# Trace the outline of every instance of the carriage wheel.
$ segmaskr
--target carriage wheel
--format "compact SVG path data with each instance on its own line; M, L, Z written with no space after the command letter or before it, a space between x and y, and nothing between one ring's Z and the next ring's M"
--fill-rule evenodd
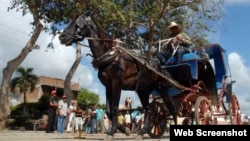
M147 131L149 136L153 138L157 138L162 137L163 133L164 134L166 127L166 117L165 113L167 112L164 107L162 103L158 101L154 101L150 104L150 108L152 112L149 116L149 125Z
M190 117L193 117L192 106L193 104L190 102L181 102L179 103L178 103L177 107L178 111L177 115L180 117L187 117L182 121L182 125L192 125L193 123L193 119Z
M213 117L213 112L211 104L207 98L203 96L201 96L196 100L195 109L195 121L197 125L205 125L212 124L213 122L212 115Z
M239 103L237 97L233 94L232 96L231 103L229 103L230 105L229 104L230 108L230 112L229 110L231 124L237 125L241 124L241 119L240 108Z
M184 117L182 116L187 117L191 117L192 114L193 116L192 108L193 104L190 102L181 102L177 104L178 113L177 113L179 117Z
M44 119L41 119L37 120L34 124L34 128L33 126L34 130L34 131L45 130L46 128L46 124L44 123Z

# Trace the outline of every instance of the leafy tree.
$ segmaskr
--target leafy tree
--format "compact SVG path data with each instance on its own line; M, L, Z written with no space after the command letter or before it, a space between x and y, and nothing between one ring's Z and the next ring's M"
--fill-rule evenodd
M31 92L35 90L35 87L38 81L38 76L34 75L33 72L33 68L29 68L25 69L24 67L20 67L16 70L17 76L18 77L14 77L11 81L10 86L11 91L13 91L17 88L19 88L20 92L23 93L23 98L25 104L27 99L26 97L27 93Z
M184 30L190 35L193 40L195 46L202 45L208 43L206 38L208 32L214 32L213 27L224 15L222 12L222 9L224 2L223 0L213 0L215 1L207 0L153 0L117 0L103 1L93 0L92 3L96 13L96 17L99 22L105 30L109 33L113 34L115 37L128 40L129 41L134 40L134 43L138 45L142 45L141 37L149 45L148 50L148 57L151 58L151 50L152 46L159 46L154 42L160 39L165 39L169 34L166 29L167 25L172 21L176 21L177 23L182 24L185 28Z
M68 3L75 3L74 1L62 0L41 0L43 1L37 0L36 1L30 0L11 0L10 3L11 4L8 8L8 10L15 10L18 12L22 12L23 16L24 16L29 13L33 16L33 20L31 23L33 30L31 33L31 36L24 47L21 51L18 56L11 60L7 62L7 66L2 71L3 75L1 76L3 76L0 89L0 105L2 108L0 109L0 113L2 113L0 116L0 130L4 129L5 127L5 122L10 112L8 98L9 84L10 86L11 77L13 73L22 62L33 49L39 49L39 46L35 44L42 30L46 31L50 30L49 29L47 24L56 23L51 26L52 31L56 31L54 25L56 25L65 20L61 17L70 17L66 15L72 12L71 8L66 8L68 4L69 6L74 5ZM57 11L55 7L57 7L60 9L61 5L64 10ZM47 48L54 48L53 44L49 44ZM70 86L70 79L66 79L68 84L66 87L67 89L69 84ZM69 18L65 18L67 22ZM69 9L69 11L65 10ZM53 18L56 17L58 18ZM73 73L72 69L71 70Z
M151 57L151 51L152 46L158 46L153 42L155 41L166 38L167 36L166 26L172 21L176 21L184 26L186 31L193 39L195 46L209 42L206 39L207 32L213 32L212 27L223 15L221 11L224 0L186 0L136 0L111 0L107 1L93 0L35 0L11 0L11 5L8 10L14 10L22 12L25 16L28 12L33 16L33 20L31 24L33 25L33 31L29 41L26 44L18 56L8 62L6 67L3 70L3 77L0 89L0 106L3 107L0 111L0 120L0 130L4 128L5 121L9 112L8 94L11 77L13 73L26 57L30 51L40 47L35 44L42 30L52 30L53 34L56 34L59 30L58 28L63 26L57 26L67 23L71 18L73 12L80 11L86 11L91 10L95 12L93 16L100 25L109 33L116 37L127 41L127 43L138 46L141 48L143 44L140 37L148 44L149 44L147 56ZM73 74L67 75L65 87L66 91L69 91L70 80ZM51 27L47 28L46 24L50 23ZM69 73L74 72L74 68L72 68ZM48 46L53 48L53 43ZM77 67L77 65L73 65L73 66Z
M106 32L117 38L120 38L131 44L141 48L143 44L141 37L149 46L148 57L151 57L151 51L152 46L159 46L154 42L160 39L165 39L169 34L166 29L166 27L171 21L175 21L185 27L185 31L192 37L195 46L202 45L208 43L206 37L209 32L214 32L213 27L224 15L222 11L224 1L222 0L167 0L111 0L107 1L93 0L82 0L68 1L54 0L49 3L44 5L41 9L48 21L53 21L52 28L55 34L58 30L58 25L68 23L73 13L77 12L84 13L90 11L94 11L92 16L100 26L104 28Z
M32 31L30 39L28 40L26 44L17 57L7 62L7 66L2 70L3 75L1 76L3 76L0 89L0 105L2 108L0 109L0 113L2 113L0 116L0 126L0 130L4 129L5 127L5 122L10 112L8 98L9 84L10 86L11 77L13 73L22 62L33 49L40 49L38 48L40 47L35 44L42 30L44 29L41 20L43 16L39 13L39 8L42 4L38 1L28 0L22 1L24 0L11 0L11 6L7 9L10 10L16 9L17 11L21 11L23 15L25 15L30 12L33 17L33 21L31 23L33 26L33 31Z
M99 95L89 91L86 89L81 89L79 93L78 94L78 104L82 109L86 109L87 108L95 105L99 103Z

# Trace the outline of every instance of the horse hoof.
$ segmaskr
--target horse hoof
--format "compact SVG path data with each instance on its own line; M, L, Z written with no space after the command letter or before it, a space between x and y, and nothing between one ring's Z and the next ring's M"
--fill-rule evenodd
M125 134L126 136L130 136L131 131L130 130L127 126L125 129Z
M143 140L143 136L142 135L138 135L135 137L135 141L139 141Z
M113 136L109 135L107 135L104 139L104 141L113 141Z

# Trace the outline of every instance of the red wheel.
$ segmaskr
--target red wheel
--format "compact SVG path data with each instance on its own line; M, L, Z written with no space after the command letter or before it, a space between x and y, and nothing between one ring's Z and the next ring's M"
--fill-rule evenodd
M149 125L147 131L149 136L153 138L158 138L163 137L161 136L165 133L166 125L166 114L165 116L166 111L163 105L164 104L158 101L153 101L150 105L151 110L152 112L149 116Z
M178 109L178 113L177 113L179 117L184 117L182 116L187 117L191 117L189 116L193 115L192 108L193 104L190 102L181 102L177 105Z
M213 118L212 120L213 112L211 104L207 98L203 96L201 96L196 100L195 109L195 121L197 125L208 125L213 123Z
M239 103L237 98L235 94L233 94L232 97L230 105L230 112L229 110L231 124L237 125L241 124L241 116Z

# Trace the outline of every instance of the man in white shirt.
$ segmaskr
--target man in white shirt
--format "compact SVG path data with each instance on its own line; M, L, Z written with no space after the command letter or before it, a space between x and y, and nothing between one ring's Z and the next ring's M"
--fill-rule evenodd
M126 111L125 118L125 124L131 131L131 127L132 123L131 120L131 116L129 112L130 111Z
M57 132L59 133L63 133L64 131L65 123L66 125L67 111L68 106L67 103L67 98L64 94L64 96L62 96L62 100L59 101L58 108L58 115L57 128Z

